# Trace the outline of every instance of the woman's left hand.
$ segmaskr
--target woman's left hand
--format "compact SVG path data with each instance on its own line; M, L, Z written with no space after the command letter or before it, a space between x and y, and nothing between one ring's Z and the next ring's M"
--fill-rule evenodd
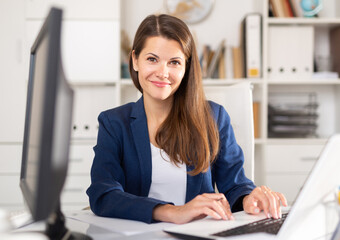
M245 212L252 214L259 214L263 210L265 214L268 218L272 217L276 219L281 218L282 214L281 213L281 204L284 206L288 206L287 201L285 197L282 193L272 191L272 190L265 186L261 186L256 188L248 195L243 199L243 207Z

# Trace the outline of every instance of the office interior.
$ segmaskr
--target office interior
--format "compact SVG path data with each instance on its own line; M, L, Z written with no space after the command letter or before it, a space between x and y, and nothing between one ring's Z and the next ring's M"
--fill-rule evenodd
M224 70L202 79L207 96L214 95L216 91L223 96L223 88L244 82L249 83L252 87L254 123L254 180L256 185L266 185L286 195L288 202L292 204L312 168L330 137L334 134L340 133L340 78L334 63L340 64L340 49L335 47L332 38L340 40L340 34L332 33L340 28L340 3L336 0L323 1L322 9L317 13L317 17L267 16L272 12L271 1L261 0L212 0L208 1L198 1L203 7L190 17L195 22L187 23L195 38L199 55L202 59L207 46L214 51L218 50L220 43L224 44L223 60L219 67ZM127 54L139 23L149 14L170 13L179 1L164 0L101 0L93 1L71 0L0 0L0 110L1 114L0 125L0 208L10 212L26 210L19 184L29 66L29 50L51 6L57 6L64 10L63 24L62 55L64 72L75 93L68 175L61 198L61 206L64 211L80 210L89 206L88 198L85 192L90 184L90 170L94 154L92 149L96 143L98 126L97 117L100 112L138 99L141 95L134 87L127 71ZM261 20L258 31L261 37L259 63L260 75L255 77L236 74L236 51L242 49L242 27L246 16L255 13L260 14ZM312 123L293 125L275 125L275 109L294 110L306 111L304 107L313 105L308 109ZM222 96L219 103L226 105ZM283 40L288 35L291 42Z

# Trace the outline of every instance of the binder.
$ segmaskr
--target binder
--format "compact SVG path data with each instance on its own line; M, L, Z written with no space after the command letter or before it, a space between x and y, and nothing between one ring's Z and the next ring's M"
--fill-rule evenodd
M260 14L256 13L253 13L246 15L243 21L243 42L244 64L244 76L247 78L260 78L262 75L261 67L262 68L262 27L262 18Z
M311 26L270 26L268 30L268 77L272 79L306 79L306 80L311 78L313 73L314 39L314 28Z
M340 40L340 27L335 27L330 30L330 51L332 54L333 62L332 71L334 71L338 73L340 76L340 48L339 44Z

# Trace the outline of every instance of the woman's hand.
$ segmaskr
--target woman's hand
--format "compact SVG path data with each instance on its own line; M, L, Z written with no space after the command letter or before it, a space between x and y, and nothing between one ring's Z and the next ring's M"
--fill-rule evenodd
M245 212L252 214L258 214L263 210L265 214L268 218L272 217L276 219L281 218L282 214L281 213L281 203L283 206L287 206L287 201L285 197L282 193L276 192L271 191L267 186L262 186L256 188L247 196L243 200L243 207Z
M180 206L176 206L168 204L156 206L153 212L153 217L155 220L174 223L179 224L187 223L193 220L200 219L209 216L215 219L225 219L223 220L231 219L235 219L232 215L230 207L228 202L224 194L210 193L211 194L206 193L206 194L199 195L189 202L184 205Z

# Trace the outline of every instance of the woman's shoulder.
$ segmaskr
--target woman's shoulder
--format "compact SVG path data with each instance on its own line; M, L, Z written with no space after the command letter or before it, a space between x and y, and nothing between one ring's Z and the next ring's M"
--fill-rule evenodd
M136 114L137 116L143 113L144 111L143 101L140 100L136 102L132 102L113 108L104 111L100 113L98 118L99 120L104 119L105 119L110 122L129 122L129 118L134 117Z
M230 121L230 119L229 115L226 110L223 106L213 101L209 100L208 101L208 102L210 106L212 112L217 122L218 122L223 119Z

